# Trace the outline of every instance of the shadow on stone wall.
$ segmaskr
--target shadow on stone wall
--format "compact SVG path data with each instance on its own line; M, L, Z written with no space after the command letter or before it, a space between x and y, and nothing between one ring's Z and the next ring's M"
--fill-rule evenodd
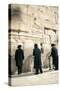
M32 55L29 55L24 61L23 68L23 72L32 72L33 71L34 59Z

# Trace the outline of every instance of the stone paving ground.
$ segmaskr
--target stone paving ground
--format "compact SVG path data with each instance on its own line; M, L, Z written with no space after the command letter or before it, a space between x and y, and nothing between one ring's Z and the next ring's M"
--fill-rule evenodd
M35 73L22 73L22 74L18 76L17 74L13 76L12 75L11 82L11 86L26 86L37 85L41 85L54 84L58 84L59 80L59 76L58 71L55 71L51 70L53 71L48 71L41 74L35 75L33 74Z

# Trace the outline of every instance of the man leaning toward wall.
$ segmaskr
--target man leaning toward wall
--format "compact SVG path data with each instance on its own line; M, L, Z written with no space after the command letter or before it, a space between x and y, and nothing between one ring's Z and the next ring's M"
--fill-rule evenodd
M58 52L56 46L55 48L55 44L51 44L51 48L52 46L51 50L51 54L53 61L53 65L56 71L57 69L58 71Z

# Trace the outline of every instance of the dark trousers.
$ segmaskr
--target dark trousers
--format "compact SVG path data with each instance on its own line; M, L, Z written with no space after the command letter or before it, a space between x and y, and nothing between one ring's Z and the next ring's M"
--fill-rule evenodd
M18 74L21 74L22 72L22 65L18 65Z
M39 73L39 69L41 74L42 72L43 73L41 65L40 68L36 68L36 74L38 74Z
M53 64L55 68L55 70L58 70L58 56L54 57L53 58Z
M58 61L57 59L55 66L55 70L58 70Z

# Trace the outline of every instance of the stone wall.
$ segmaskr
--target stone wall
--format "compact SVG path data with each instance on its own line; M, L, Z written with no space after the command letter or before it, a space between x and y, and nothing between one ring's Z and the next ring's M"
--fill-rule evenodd
M11 31L12 32L8 34L11 35L8 37L10 37L9 41L11 41L11 46L9 43L9 47L11 50L11 71L14 72L16 71L15 57L13 56L15 56L15 52L17 48L18 45L21 44L24 51L25 59L24 58L23 72L31 71L33 69L30 67L33 67L33 57L32 55L34 43L37 43L39 46L40 49L40 43L43 43L43 46L44 52L42 56L42 59L43 67L49 67L49 61L47 56L51 49L51 43L55 43L58 44L58 36L57 38L58 34L58 7L54 6L47 6L31 5L24 5L16 4L12 4L11 7L11 24L9 28Z

